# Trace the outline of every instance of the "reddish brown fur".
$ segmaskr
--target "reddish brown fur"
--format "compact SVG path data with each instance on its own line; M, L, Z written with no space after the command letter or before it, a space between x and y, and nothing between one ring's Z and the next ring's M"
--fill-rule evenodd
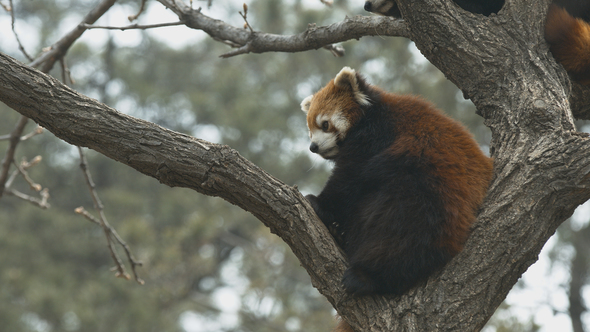
M337 317L338 321L338 323L336 327L331 331L333 332L355 332L349 324L340 317Z
M590 25L583 20L572 17L566 10L552 3L549 9L545 29L545 37L550 46L550 50L557 61L562 64L571 76L575 80L582 84L590 84Z
M424 163L437 166L430 171L442 182L438 186L445 208L447 221L444 228L445 235L441 245L454 255L460 252L469 233L469 229L475 218L475 212L485 196L492 174L492 160L484 156L478 146L473 143L473 137L462 125L442 113L429 103L417 97L391 94L383 94L383 103L398 105L398 112L394 115L398 118L399 127L396 131L402 134L390 149L392 154L403 155L413 155L424 159Z

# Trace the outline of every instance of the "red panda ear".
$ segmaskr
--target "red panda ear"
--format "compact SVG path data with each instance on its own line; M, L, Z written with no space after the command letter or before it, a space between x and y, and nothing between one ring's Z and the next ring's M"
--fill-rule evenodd
M355 101L361 105L365 106L370 104L369 99L366 94L361 91L357 75L354 69L352 69L349 67L343 67L339 73L336 76L334 80L334 86L346 89L351 89L354 97Z
M306 113L307 114L309 110L311 103L311 102L313 95L311 95L307 97L300 103L302 111Z

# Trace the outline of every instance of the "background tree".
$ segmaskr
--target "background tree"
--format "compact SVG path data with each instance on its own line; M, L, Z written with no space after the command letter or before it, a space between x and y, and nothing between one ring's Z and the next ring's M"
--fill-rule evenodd
M210 326L209 330L328 330L330 307L318 298L302 271L292 272L297 260L250 215L211 199L182 190L166 188L133 171L91 154L91 166L110 218L123 226L118 230L147 264L145 279L150 290L132 288L108 279L109 254L101 249L100 230L76 221L70 211L80 205L92 206L85 188L75 185L71 170L76 167L71 149L43 137L47 168L34 167L34 178L49 180L43 185L51 189L53 209L42 213L3 198L1 202L7 244L13 241L11 226L30 236L13 245L26 258L32 250L47 256L29 267L12 254L2 277L9 281L8 303L20 304L6 308L15 330L25 325L31 329L49 328L72 330L131 330L145 324L142 329L176 329L178 320L204 322L209 316L230 322L225 326ZM471 30L451 25L449 15L485 38L501 24L507 25L500 31L516 31L515 22L504 22L510 14L527 12L516 4L489 20L463 13L448 2L434 14L423 11L419 2L406 14L407 22L376 17L351 19L332 25L332 29L309 28L306 33L279 41L276 36L235 28L213 20L179 2L160 1L172 9L187 26L201 29L240 48L230 54L271 50L304 50L369 34L411 36L426 55L473 99L495 133L493 147L499 174L469 248L433 283L393 302L396 310L375 324L405 324L430 331L435 323L444 331L458 317L473 316L456 329L471 330L480 328L524 269L533 261L545 240L576 205L588 197L575 167L585 164L583 137L561 135L572 130L563 88L544 89L545 77L524 76L538 97L555 90L560 109L542 98L536 99L504 82L520 82L506 74L532 63L553 75L564 72L551 61L541 36L543 10L526 15L519 40L503 40L525 60L531 51L538 57L529 62L493 47L503 44L495 39L487 51L498 51L482 71L474 61L479 54L473 46L461 48L446 39ZM118 109L175 130L227 144L281 180L304 191L318 192L324 179L315 179L324 164L307 158L305 124L297 106L300 99L325 84L344 64L360 69L376 84L394 90L423 93L448 112L458 108L463 121L474 109L456 100L457 90L429 66L413 62L407 41L376 38L346 44L347 58L334 59L328 51L296 54L267 54L219 60L215 57L228 49L208 38L180 50L172 50L143 32L134 47L120 47L113 32L98 53L93 43L76 43L67 55L78 91L97 97ZM274 197L288 207L282 212L263 209L269 202L258 197L254 207L233 194L232 175L214 166L202 179L197 162L178 183L174 173L182 171L165 162L171 171L151 173L150 167L131 158L114 142L99 141L105 133L116 134L112 127L84 128L82 138L49 123L68 118L26 113L66 140L89 146L172 185L187 186L209 194L219 195L253 212L291 245L304 265L333 269L333 275L313 276L314 283L353 324L365 325L372 312L388 312L371 303L362 317L350 318L357 302L344 298L337 288L343 264L334 247L317 248L331 239L313 217L300 211L303 203L296 192L274 181L249 193L263 193L276 185L290 197ZM308 21L323 25L334 20L327 10L306 10L298 1L290 8L274 1L251 2L247 20L254 28L278 34L304 31ZM57 28L72 8L79 8L82 17L90 9L64 2L23 2L23 18L42 22L39 31L60 31L54 36L46 36L36 46L38 50L67 34ZM31 90L15 100L13 86L25 74L7 75L20 66L4 57L0 99L20 112L30 111L30 100L54 112L56 107L39 101ZM218 166L246 162L225 147L178 138L174 146L218 151L225 159L204 160ZM160 133L162 129L141 122L143 130L134 151L158 150L164 139L146 133ZM239 325L213 304L230 289L243 299L236 313ZM419 42L433 19L428 15L439 15L445 23L439 34L430 34L439 44L433 49L429 41ZM68 236L68 247L59 246L51 253L62 226L83 236ZM66 53L55 46L32 63L49 68L50 57ZM468 293L476 288L473 274L485 277L485 295ZM227 21L239 26L241 4L233 4ZM564 153L561 162L548 158L565 146L576 153ZM82 277L61 278L60 271L86 271ZM57 302L61 291L81 294L69 301ZM47 101L69 102L69 98L40 85L55 94ZM101 105L95 104L92 113L115 116ZM310 241L297 232L302 224L308 234L322 241ZM104 272L93 274L77 265L83 263ZM470 298L478 303L454 308L450 303L466 303ZM140 129L138 122L127 122L125 130ZM571 167L567 176L557 176L563 165ZM452 284L465 281L465 294ZM100 285L113 284L111 296ZM467 44L478 39L471 36L459 39ZM124 10L138 3L119 2ZM287 229L282 228L286 220L297 220ZM89 242L99 247L81 252ZM81 256L76 260L62 259L75 253ZM540 216L532 231L527 231L536 216ZM301 250L319 261L310 263ZM53 278L37 271L54 270ZM438 317L443 308L451 309L445 317ZM265 181L272 181L263 173L255 173ZM44 218L48 229L38 230ZM478 128L475 133L485 137L486 132ZM573 107L581 118L583 108ZM21 147L18 153L33 156ZM565 192L576 189L576 198ZM422 83L411 79L421 74ZM552 202L541 207L533 202ZM41 233L48 242L37 241ZM62 264L46 267L48 261ZM441 299L432 293L449 295ZM58 201L64 210L55 209Z

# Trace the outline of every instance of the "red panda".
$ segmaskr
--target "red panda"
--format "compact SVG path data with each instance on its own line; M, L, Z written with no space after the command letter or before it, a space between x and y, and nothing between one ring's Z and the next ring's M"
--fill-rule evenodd
M549 9L545 26L545 38L555 59L562 64L573 80L585 85L590 85L590 0L555 0ZM470 12L487 16L500 10L504 4L504 0L454 0L457 5ZM395 0L366 0L364 7L367 11L387 16L402 17Z
M564 0L557 1L549 7L545 28L545 39L549 43L551 52L557 61L562 64L573 80L585 85L590 85L590 23L590 1L586 0Z
M310 150L335 163L332 173L320 195L306 197L318 216L327 227L347 256L349 265L342 279L344 289L352 295L385 294L403 294L442 267L462 249L492 176L492 160L484 155L470 133L462 126L422 99L414 96L391 94L368 84L362 76L349 67L345 67L324 88L303 100L301 109L307 113L307 123L311 139Z

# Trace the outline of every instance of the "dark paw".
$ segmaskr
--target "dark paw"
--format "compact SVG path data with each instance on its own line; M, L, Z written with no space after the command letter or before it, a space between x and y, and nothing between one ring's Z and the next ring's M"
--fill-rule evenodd
M319 216L319 211L320 211L318 199L315 195L309 194L310 195L306 195L305 197L308 201L318 216Z
M352 267L346 270L343 277L342 282L346 292L352 295L356 296L360 296L372 294L376 293L376 288L373 280L364 272L357 268Z

